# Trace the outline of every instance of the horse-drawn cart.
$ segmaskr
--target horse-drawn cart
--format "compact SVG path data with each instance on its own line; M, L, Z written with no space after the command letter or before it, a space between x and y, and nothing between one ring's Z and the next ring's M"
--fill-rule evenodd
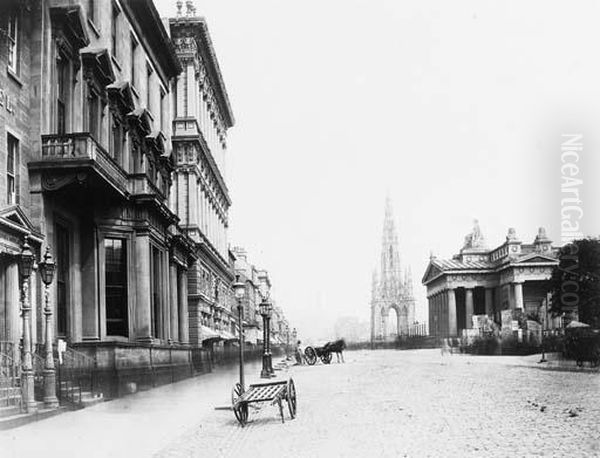
M339 362L341 356L343 363L343 351L346 347L344 339L339 339L332 342L327 342L323 347L315 347L307 346L304 353L306 361L309 365L314 365L317 361L319 357L324 364L331 364L333 353L336 353Z
M237 420L243 426L247 423L249 415L248 405L252 403L258 403L271 402L271 405L278 405L282 422L284 422L284 417L282 401L286 400L291 418L295 418L297 407L297 400L295 386L292 378L287 381L283 381L260 383L252 384L245 393L241 387L240 383L236 383L232 391L232 409Z
M313 365L318 361L319 357L324 364L329 364L332 359L332 353L328 349L327 344L322 347L317 347L307 346L305 350L305 355L306 361L309 365Z

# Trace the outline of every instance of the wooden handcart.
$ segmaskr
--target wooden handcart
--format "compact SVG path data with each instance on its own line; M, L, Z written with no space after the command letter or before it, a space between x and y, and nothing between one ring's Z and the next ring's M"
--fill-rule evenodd
M283 399L287 402L290 415L292 419L296 417L297 401L295 386L292 378L287 381L283 381L259 383L252 384L244 393L240 384L237 382L232 391L232 409L237 420L243 426L247 423L249 414L248 406L252 403L258 403L271 402L271 405L278 405L282 422L284 422Z

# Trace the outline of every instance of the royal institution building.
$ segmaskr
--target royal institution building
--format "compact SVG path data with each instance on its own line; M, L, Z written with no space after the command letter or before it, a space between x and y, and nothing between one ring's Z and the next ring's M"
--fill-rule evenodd
M472 317L488 317L500 329L510 331L516 324L517 315L539 319L547 305L548 280L551 276L553 268L558 264L557 250L547 236L545 230L541 228L532 243L526 244L519 239L514 229L509 229L505 242L496 248L489 249L476 220L472 232L466 236L464 244L460 252L451 259L440 259L432 256L422 281L426 287L429 307L429 325L430 335L445 337L460 336L464 331L478 326L479 320Z
M236 339L236 310L232 292L235 257L227 241L228 213L231 202L226 181L227 131L235 122L205 19L197 17L190 1L173 19L161 19L152 1L128 0L3 0L0 9L0 400L29 412L57 405L56 396L83 403L69 394L89 390L111 397L210 370L214 354ZM57 266L52 276L48 274L49 253Z

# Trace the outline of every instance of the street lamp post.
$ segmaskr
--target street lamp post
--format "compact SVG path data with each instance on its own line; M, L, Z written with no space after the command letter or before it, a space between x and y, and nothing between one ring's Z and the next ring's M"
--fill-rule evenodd
M270 343L269 320L271 312L271 304L266 295L262 297L259 307L260 314L263 319L263 352L262 363L261 378L270 378L272 371L270 363Z
M542 327L542 355L540 360L539 363L542 363L547 362L545 349L546 345L544 339L544 328L548 329L548 311L549 301L547 296L545 303L545 318Z
M31 318L31 307L29 303L28 291L29 281L33 268L34 260L34 255L26 239L20 257L19 267L21 278L21 302L23 333L22 342L22 375L21 379L23 403L26 413L31 413L36 411L36 405L34 395L34 378L32 360L32 348L30 324Z
M45 320L45 356L44 379L44 403L47 408L56 408L59 404L56 395L56 380L53 353L52 310L49 301L49 287L53 280L56 265L50 252L50 248L46 246L46 251L43 260L39 263L39 267L42 281L45 287L45 306L44 310Z
M286 360L291 360L291 357L289 352L290 342L290 338L289 340L290 335L290 331L289 326L288 324L285 325L286 337Z
M298 360L298 355L297 357L298 351L297 332L296 328L293 328L292 333L292 337L294 352L294 357L298 363L302 364L302 359Z
M240 383L242 392L246 391L245 390L244 369L244 341L243 318L243 309L242 300L245 295L245 284L239 281L239 274L236 278L236 281L233 286L235 297L237 301L238 316L239 328L239 361Z

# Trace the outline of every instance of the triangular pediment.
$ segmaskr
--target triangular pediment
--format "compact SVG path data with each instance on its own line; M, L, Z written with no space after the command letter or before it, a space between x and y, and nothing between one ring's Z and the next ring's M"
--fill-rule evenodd
M553 257L537 253L533 253L515 261L516 264L539 263L557 262L557 259Z
M427 268L422 280L422 283L426 283L440 275L442 271L439 267L432 263L431 262Z
M0 210L0 217L10 221L16 224L27 231L34 232L35 229L31 222L23 211L19 206L15 205L15 206L8 207Z

